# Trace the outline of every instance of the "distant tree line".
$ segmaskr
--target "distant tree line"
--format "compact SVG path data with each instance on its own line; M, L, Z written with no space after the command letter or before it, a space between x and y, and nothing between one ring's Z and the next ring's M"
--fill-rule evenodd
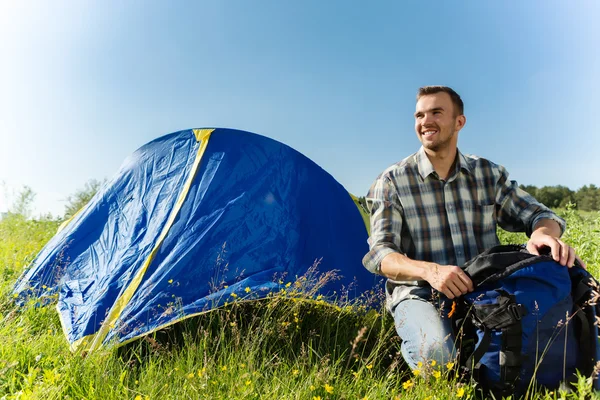
M549 207L554 208L563 208L570 203L574 204L577 210L592 211L600 210L600 188L593 184L582 186L579 190L574 191L564 186L559 185L555 186L546 186L539 188L533 185L520 185L520 188L526 191L533 196L540 202Z
M549 207L554 208L565 208L568 204L572 204L575 209L586 211L600 211L600 188L593 184L582 186L579 190L574 191L562 185L552 186L546 186L539 188L533 185L520 185L520 188L526 191L533 196L540 202ZM71 217L79 210L85 206L102 186L106 183L106 179L100 181L91 178L84 186L71 195L66 198L67 203L65 207L65 213L62 219L67 219ZM13 204L6 215L0 215L0 219L5 216L12 215L20 215L26 218L30 217L32 213L32 205L36 195L30 187L26 186L18 194ZM358 198L358 203L367 211L366 198L362 196ZM47 219L53 217L49 215L43 217Z
M526 191L533 196L540 202L549 207L554 208L565 208L569 203L573 204L575 209L586 211L600 211L600 188L593 184L582 186L579 190L574 191L564 186L559 185L555 186L546 186L539 188L533 185L520 185L520 188ZM366 210L366 202L364 197L358 197L359 202Z

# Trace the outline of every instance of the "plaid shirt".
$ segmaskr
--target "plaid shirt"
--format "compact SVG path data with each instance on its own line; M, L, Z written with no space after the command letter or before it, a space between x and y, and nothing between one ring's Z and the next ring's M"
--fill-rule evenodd
M564 232L565 224L563 220L520 188L515 181L509 181L506 169L483 158L463 155L459 150L454 170L446 180L439 179L422 146L419 151L385 170L372 185L366 199L370 212L371 234L369 240L370 250L363 259L364 266L373 273L380 273L381 260L389 254L396 252L404 254L412 259L433 262L443 265L461 265L485 250L499 244L496 229L497 224L507 231L525 231L528 237L539 219L551 219L557 221ZM391 311L402 299L412 297L428 285L426 281L388 281L386 285L387 305Z

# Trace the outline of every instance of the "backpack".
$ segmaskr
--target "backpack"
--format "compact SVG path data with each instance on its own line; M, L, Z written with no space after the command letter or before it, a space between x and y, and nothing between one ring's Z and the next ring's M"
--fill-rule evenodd
M466 263L463 268L473 281L474 291L462 296L454 304L455 308L452 317L459 350L459 363L476 381L484 392L493 394L497 398L510 395L518 397L540 386L550 389L556 389L562 384L577 381L576 372L591 377L596 363L600 358L596 318L600 315L599 306L595 303L598 297L598 282L578 264L571 269L557 263L548 255L535 256L528 253L523 246L505 245L492 248ZM594 379L594 388L599 389L598 380Z

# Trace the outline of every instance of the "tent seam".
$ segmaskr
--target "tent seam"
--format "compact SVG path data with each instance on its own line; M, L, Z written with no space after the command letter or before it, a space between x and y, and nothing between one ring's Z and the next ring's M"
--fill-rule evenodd
M209 139L215 129L194 129L193 133L198 141L201 141L192 169L166 224L153 249L141 268L136 274L129 285L116 300L106 318L97 332L93 334L94 338L90 346L89 351L93 351L101 347L109 331L114 327L122 312L133 296L139 286L146 271L156 255L173 224L177 215L178 215L191 187L193 181L199 168L202 157L208 145ZM85 337L80 339L82 341Z

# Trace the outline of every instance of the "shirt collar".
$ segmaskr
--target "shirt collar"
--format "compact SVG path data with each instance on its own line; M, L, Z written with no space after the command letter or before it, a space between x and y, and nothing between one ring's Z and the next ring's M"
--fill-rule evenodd
M468 161L466 157L457 149L458 154L459 166L460 169L464 170L471 175L474 175L474 173L471 165Z
M415 156L417 167L422 179L426 179L429 175L434 173L437 178L437 174L434 168L426 154L423 146L421 146L419 150ZM473 171L471 166L464 155L457 148L457 152L458 164L457 169L455 173L451 174L451 176L455 175L457 171L461 169L472 175L473 175Z

